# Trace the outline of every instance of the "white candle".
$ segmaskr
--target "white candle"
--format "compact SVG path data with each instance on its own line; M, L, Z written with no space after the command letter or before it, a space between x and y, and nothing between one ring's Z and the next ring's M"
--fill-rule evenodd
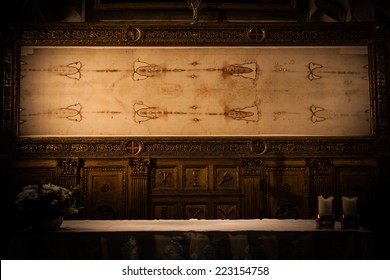
M333 198L334 200L333 196L331 196L325 199L321 194L319 197L318 195L318 208L319 214L320 216L325 215L332 215L333 213L332 206Z
M343 214L346 215L356 215L357 213L357 203L358 197L355 197L357 196L351 198L342 196L342 200Z

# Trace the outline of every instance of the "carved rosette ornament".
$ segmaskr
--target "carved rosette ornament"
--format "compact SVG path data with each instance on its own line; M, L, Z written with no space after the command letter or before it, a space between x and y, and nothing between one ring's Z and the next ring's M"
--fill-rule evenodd
M127 31L127 38L129 41L133 41L135 42L140 40L142 36L142 32L140 28L138 27L130 27Z
M266 32L265 29L257 27L253 27L248 30L248 37L252 40L257 41L261 41L265 40L266 36Z
M141 153L142 149L142 143L140 141L132 140L131 141L127 141L124 145L124 150L130 154L135 155L137 155Z
M147 175L149 170L149 168L151 165L151 160L149 159L137 158L135 159L130 159L129 164L131 166L133 175Z
M250 148L253 153L258 154L264 154L266 152L267 148L266 144L262 141L261 141L255 140L257 141L253 141L251 146Z

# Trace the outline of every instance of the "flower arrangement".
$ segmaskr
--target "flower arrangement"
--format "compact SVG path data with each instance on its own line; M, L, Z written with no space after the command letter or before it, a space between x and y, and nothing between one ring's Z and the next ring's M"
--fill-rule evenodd
M79 208L76 205L76 198L73 196L74 192L78 190L79 186L68 188L61 187L51 183L38 185L28 185L24 187L20 193L16 196L15 203L17 209L20 214L25 217L34 217L38 216L51 217L67 216L78 213Z

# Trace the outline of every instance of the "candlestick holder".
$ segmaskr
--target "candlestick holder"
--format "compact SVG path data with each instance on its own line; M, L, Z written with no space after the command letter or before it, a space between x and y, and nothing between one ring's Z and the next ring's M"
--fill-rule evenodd
M323 215L317 214L316 219L316 228L319 229L334 229L335 221L335 219L334 215Z
M341 228L344 229L359 229L359 215L355 214L356 215L348 215L342 214L340 221L341 223Z

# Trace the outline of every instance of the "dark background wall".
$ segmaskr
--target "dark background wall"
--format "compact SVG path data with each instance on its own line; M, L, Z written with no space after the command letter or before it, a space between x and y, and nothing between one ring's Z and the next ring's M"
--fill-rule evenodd
M204 0L199 9L199 21L298 21L329 22L356 22L379 21L389 21L390 15L389 0L315 0L271 1L211 1ZM15 0L2 3L1 14L1 22L77 22L121 20L126 21L142 20L146 21L157 20L180 21L190 20L192 16L192 10L186 0L174 1L141 1L119 0L58 0L54 1L48 0ZM293 10L287 6L294 6Z

